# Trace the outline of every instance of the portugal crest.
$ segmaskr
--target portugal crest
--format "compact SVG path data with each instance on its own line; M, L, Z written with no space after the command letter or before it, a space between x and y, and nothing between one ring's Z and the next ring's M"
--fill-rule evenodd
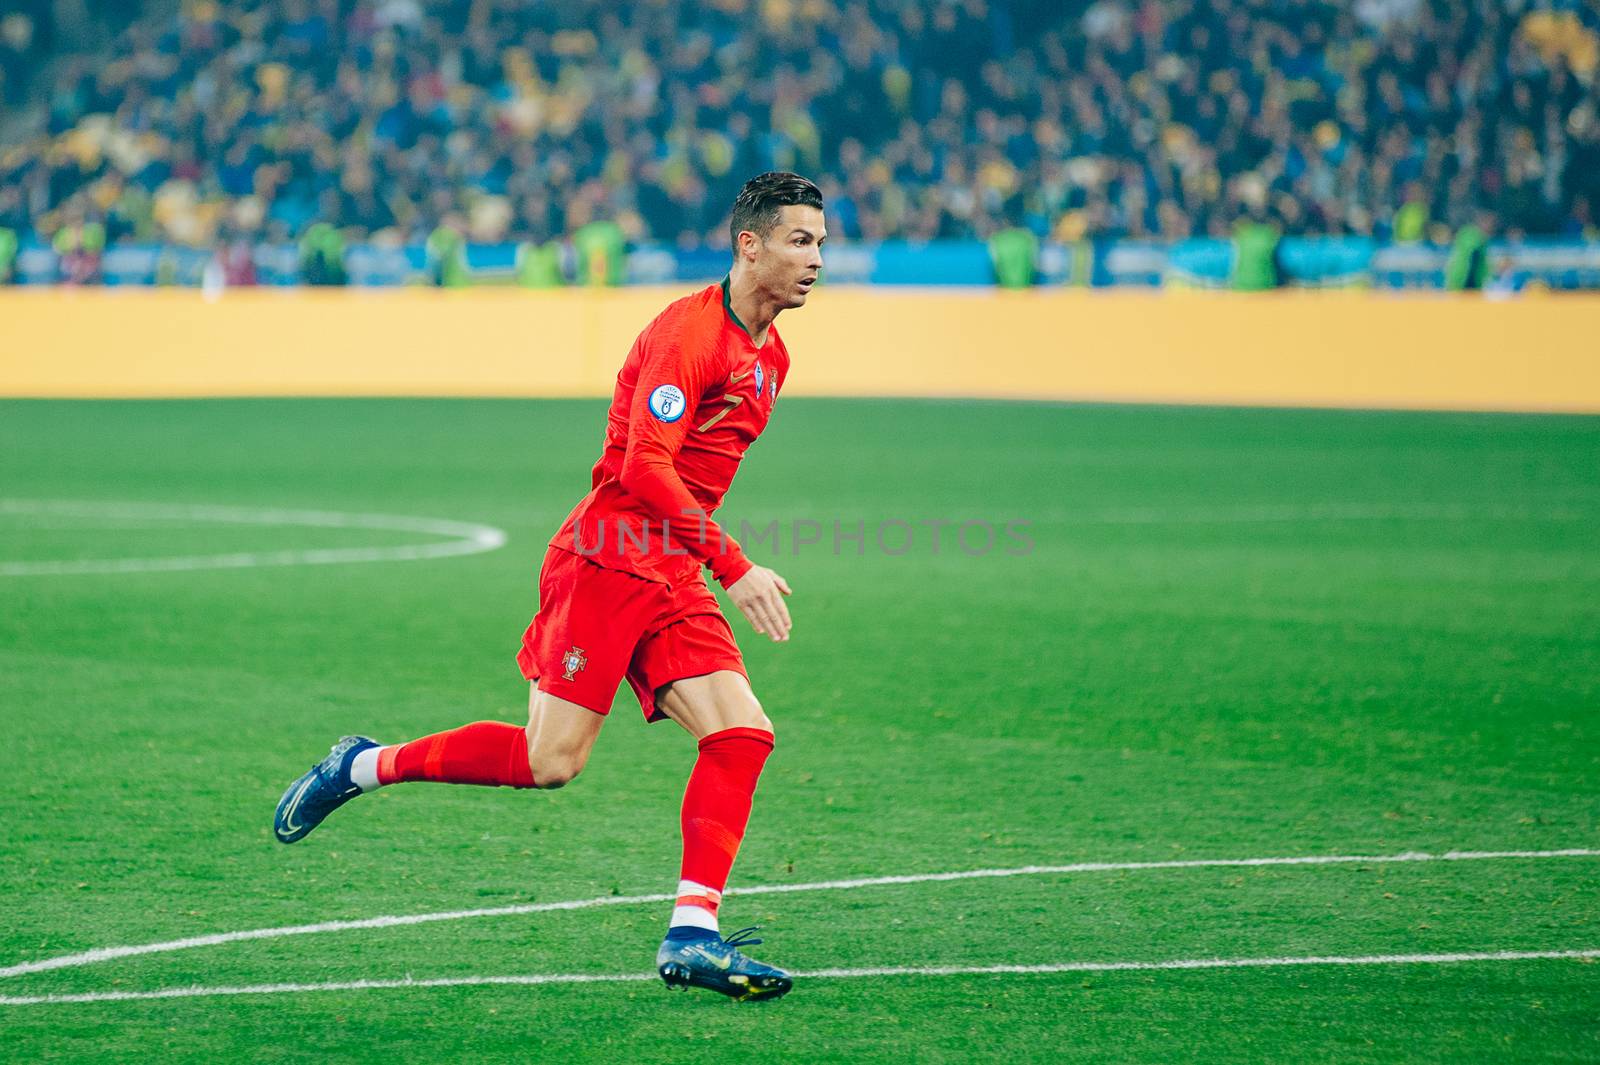
M575 674L583 669L588 663L582 648L574 646L564 654L561 660L561 664L564 670L563 681L575 681Z

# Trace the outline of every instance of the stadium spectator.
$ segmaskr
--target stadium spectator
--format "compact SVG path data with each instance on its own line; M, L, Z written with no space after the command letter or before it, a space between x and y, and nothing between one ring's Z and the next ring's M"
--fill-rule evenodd
M729 192L750 172L792 168L819 175L844 238L990 238L1016 208L1038 236L1229 238L1242 220L1260 216L1288 236L1327 233L1437 240L1485 211L1507 235L1594 233L1600 214L1600 10L1565 0L1098 0L1090 4L1052 0L663 0L622 10L601 0L533 4L503 0L242 0L186 0L175 9L152 4L100 52L56 48L47 85L16 70L46 62L19 22L0 24L4 93L30 92L38 131L0 151L0 188L17 188L23 215L5 224L43 242L72 214L103 216L109 243L151 240L207 247L223 227L263 241L296 240L321 221L350 239L421 243L451 215L465 219L470 240L570 238L579 227L606 219L628 237L692 247L716 242Z
M331 223L317 222L309 226L301 239L299 249L299 264L301 280L309 286L342 286L348 282L344 251L345 247L343 237Z
M455 288L468 285L468 271L466 253L466 241L460 220L453 216L448 216L427 238L425 249L429 282L436 287Z
M0 285L9 285L14 283L16 278L15 268L19 242L16 232L12 229L0 225Z
M235 233L220 241L215 254L215 259L223 286L227 288L252 287L258 283L258 274L254 260L252 244Z
M82 210L75 207L68 211L64 224L55 233L52 246L59 259L61 271L61 281L68 285L90 284L98 281L106 243L106 232L103 224L92 218L86 218Z

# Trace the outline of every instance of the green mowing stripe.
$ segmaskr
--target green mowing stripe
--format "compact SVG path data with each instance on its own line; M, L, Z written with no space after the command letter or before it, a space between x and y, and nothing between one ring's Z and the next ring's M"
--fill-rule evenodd
M1600 958L1600 949L1573 950L1459 952L1455 953L1241 958L1207 958L1148 961L1070 962L1035 965L892 967L818 970L791 974L797 979L844 979L1005 975L1037 975L1104 972L1179 971L1317 966L1423 965L1554 960L1585 960ZM521 974L436 978L178 988L32 996L0 996L0 1006L23 1006L273 994L297 994L346 991L510 985L519 986L643 982L658 979L655 973L626 973L618 974Z
M1404 864L1496 860L1600 857L1600 850L1573 848L1549 851L1452 851L1440 854L1409 852L1392 855L1341 855L1169 860L1148 862L1096 862L897 875L796 884L761 885L729 888L724 897L856 889L868 887L1040 875L1163 870ZM662 902L674 899L674 894L616 896L409 915L388 915L371 918L229 932L159 943L104 948L0 968L0 978L95 964L127 957L212 946L234 942L364 929L387 928L444 921Z

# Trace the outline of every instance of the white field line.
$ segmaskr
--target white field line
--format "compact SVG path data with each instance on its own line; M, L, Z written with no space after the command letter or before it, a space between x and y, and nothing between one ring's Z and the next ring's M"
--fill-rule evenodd
M493 526L449 520L393 515L228 506L57 500L0 499L0 514L61 517L123 521L150 521L362 529L405 532L448 538L437 542L371 547L298 549L201 555L134 558L0 561L0 577L13 577L156 572L422 560L473 554L495 550L506 543L506 532Z
M1494 520L1501 521L1581 521L1593 516L1573 507L1541 510L1446 503L1381 504L1365 503L1308 502L1275 504L1271 503L1213 507L1129 508L1063 514L1051 518L1069 524L1129 525L1289 523L1307 521L1380 521L1395 520L1440 521Z
M1577 950L1460 952L1452 953L1240 958L1208 958L1143 961L1070 962L1036 965L840 968L793 973L796 980L1005 975L1035 975L1106 972L1175 971L1290 967L1446 964L1548 960L1588 960L1600 958L1600 949ZM297 994L362 990L644 982L659 979L655 973L579 974L554 973L499 975L313 983L289 983L235 986L196 986L149 990L51 994L32 996L0 996L0 1006L16 1006L133 1001L265 994Z
M886 876L792 884L759 885L727 889L723 897L856 889L870 887L1026 876L1181 869L1326 866L1525 859L1600 858L1600 849L1573 848L1541 851L1453 851L1442 853L1411 852L1389 855L1353 855L1196 859L1135 862L1093 862ZM102 963L122 958L281 937L406 926L445 921L585 909L610 906L669 902L677 897L673 894L660 893L520 904L488 908L397 915L223 932L162 942L100 948L0 967L0 978Z

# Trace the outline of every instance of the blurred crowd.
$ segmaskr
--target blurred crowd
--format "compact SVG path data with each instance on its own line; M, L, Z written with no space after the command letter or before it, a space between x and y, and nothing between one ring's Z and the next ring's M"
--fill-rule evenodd
M41 48L24 15L0 21L0 63L10 120L0 131L0 228L63 247L158 241L201 247L244 241L294 241L320 223L350 240L415 244L444 228L477 242L557 240L600 218L617 223L629 240L720 246L731 198L745 177L773 168L814 175L826 191L832 230L842 238L982 238L1018 225L1046 238L1228 236L1244 221L1268 222L1287 234L1356 234L1392 240L1442 239L1468 221L1514 235L1593 235L1600 220L1600 10L1594 3L1490 0L642 0L623 6L607 0L185 0L153 5L94 49Z

